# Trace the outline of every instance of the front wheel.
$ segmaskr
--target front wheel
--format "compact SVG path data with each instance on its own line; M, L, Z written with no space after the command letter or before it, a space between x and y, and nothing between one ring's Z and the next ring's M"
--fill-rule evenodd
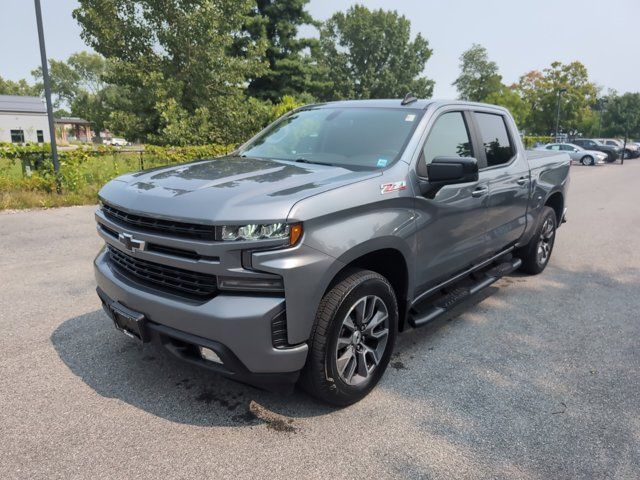
M552 208L545 206L542 211L538 228L528 244L521 248L516 253L522 260L521 270L530 274L537 274L542 272L546 267L550 259L554 244L557 225L556 214Z
M355 403L367 395L379 381L388 365L395 341L398 322L398 311L395 293L387 279L375 272L364 270L354 270L327 292L320 303L309 345L309 354L301 381L302 386L313 396L333 405L346 406Z
M581 163L586 166L591 166L595 164L594 158L591 156L586 156L581 159Z

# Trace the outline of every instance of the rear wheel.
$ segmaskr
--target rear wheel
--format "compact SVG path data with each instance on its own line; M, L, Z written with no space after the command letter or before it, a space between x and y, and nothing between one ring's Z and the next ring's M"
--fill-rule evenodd
M588 156L584 156L581 160L581 163L586 166L591 166L595 164L594 159L592 156L586 155Z
M525 272L531 274L537 274L542 272L546 267L550 259L554 244L557 225L555 212L552 208L545 206L542 212L539 225L536 232L527 245L518 250L516 253L521 259L523 263L520 269Z
M302 386L312 395L333 405L344 406L357 402L369 393L379 381L388 365L396 337L398 318L397 302L393 288L384 277L374 272L365 270L354 270L327 292L320 303L310 342L310 351L301 381Z

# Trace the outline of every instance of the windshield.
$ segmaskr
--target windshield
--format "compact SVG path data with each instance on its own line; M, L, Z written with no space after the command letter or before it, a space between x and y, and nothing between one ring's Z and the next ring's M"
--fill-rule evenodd
M311 107L296 112L272 124L265 132L241 149L239 154L245 156L312 163L327 164L360 170L385 168L397 160L408 142L422 115L422 110L402 108L316 108Z

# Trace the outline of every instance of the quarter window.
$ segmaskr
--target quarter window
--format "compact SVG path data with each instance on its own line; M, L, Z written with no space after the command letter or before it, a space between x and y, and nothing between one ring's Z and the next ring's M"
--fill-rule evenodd
M421 168L419 173L423 176L426 172L426 165L432 162L434 158L441 156L456 157L472 157L473 153L470 139L464 118L462 112L450 112L442 115L437 119L430 132L428 138L423 147L423 157L424 161L420 163Z
M24 131L22 130L10 130L11 138L12 143L24 143Z
M514 157L515 151L511 143L503 116L495 114L477 113L475 115L478 125L487 160L487 166L489 167L506 164Z

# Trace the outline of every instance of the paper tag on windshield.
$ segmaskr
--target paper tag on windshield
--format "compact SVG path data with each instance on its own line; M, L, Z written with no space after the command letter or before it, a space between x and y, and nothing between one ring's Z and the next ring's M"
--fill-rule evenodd
M413 122L416 116L415 114L409 114L405 117L405 121L408 122Z

